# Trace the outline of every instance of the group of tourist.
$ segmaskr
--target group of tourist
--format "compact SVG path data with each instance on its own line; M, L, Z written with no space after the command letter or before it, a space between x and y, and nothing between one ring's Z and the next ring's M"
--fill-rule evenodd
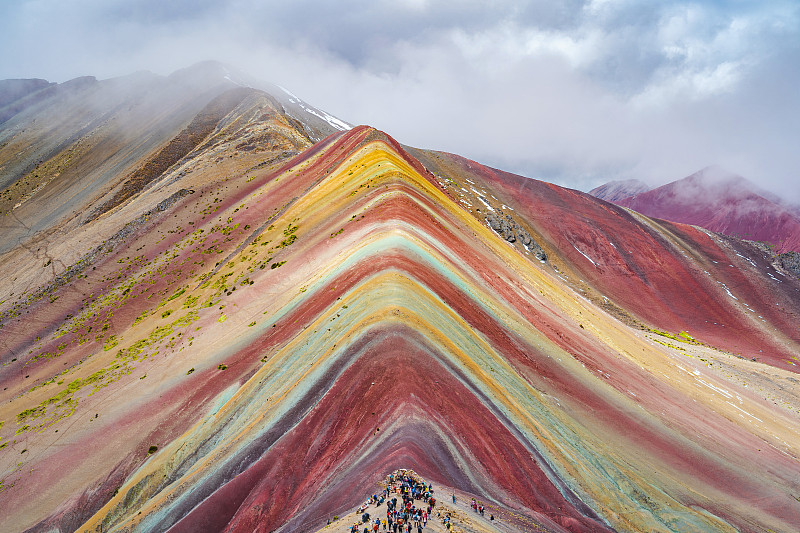
M426 482L413 471L402 469L391 473L387 478L385 487L380 494L374 494L356 511L360 516L360 521L353 524L349 529L350 533L374 533L378 532L399 533L422 533L427 525L436 504L432 484ZM386 516L372 517L367 510L370 505L379 507L386 503ZM450 512L445 512L443 516L438 511L436 514L448 530L452 528ZM485 508L473 498L470 507L477 513L484 517ZM454 492L452 498L455 505L456 497ZM494 521L494 516L490 515L490 521Z
M363 533L386 531L394 533L423 533L436 503L433 493L432 484L426 484L424 480L411 471L405 470L398 470L388 476L386 487L381 494L374 494L358 511L361 515L361 522L352 525L350 529L351 533L361 533L359 528L363 527ZM377 517L373 519L366 511L368 505L372 504L379 506L386 502L387 510L385 518Z

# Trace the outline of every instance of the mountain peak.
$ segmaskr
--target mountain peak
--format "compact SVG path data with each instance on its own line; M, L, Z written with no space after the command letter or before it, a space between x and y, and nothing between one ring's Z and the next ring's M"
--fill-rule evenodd
M744 177L717 166L710 166L684 178L627 198L618 199L613 202L632 209L648 216L678 222L696 225L709 230L740 238L771 243L781 252L791 250L800 251L800 218L780 203L779 199L770 193L762 190Z
M612 203L635 195L650 190L650 187L645 183L637 179L628 179L626 180L615 180L590 190L589 194L595 197Z
M743 194L757 194L757 187L747 179L720 166L712 165L714 166L708 166L693 174L673 183L683 186L690 184L719 194L723 194L727 196L739 196Z

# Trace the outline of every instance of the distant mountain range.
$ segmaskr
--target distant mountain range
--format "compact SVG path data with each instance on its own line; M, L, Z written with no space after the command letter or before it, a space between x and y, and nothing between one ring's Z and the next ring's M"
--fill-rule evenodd
M775 252L800 251L800 213L797 208L783 203L774 195L759 188L744 178L717 167L709 167L687 177L652 189L639 180L613 181L591 190L589 194L601 199L629 208L651 217L699 226L709 230L738 238L768 243L774 246Z
M800 462L800 253L777 256L765 246L634 212L584 193L497 170L457 155L401 145L387 133L362 125L353 127L276 85L261 83L220 63L203 63L163 77L147 72L104 81L87 76L60 85L34 79L0 82L0 457L0 531L336 532L351 530L340 517L353 516L391 471L408 467L433 484L438 501L426 531L446 532L442 519L451 510L453 530L476 533L650 531L792 531L797 529ZM740 180L713 179L708 171L660 194L633 182L606 188L614 201L673 206L662 215L682 212L776 224L777 207ZM474 498L487 508L483 519L467 505ZM749 229L743 222L727 227L740 235Z

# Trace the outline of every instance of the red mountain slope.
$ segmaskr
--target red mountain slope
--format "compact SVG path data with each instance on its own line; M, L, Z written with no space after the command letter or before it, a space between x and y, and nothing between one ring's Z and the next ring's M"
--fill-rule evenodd
M792 275L787 276L768 253L751 243L709 235L691 226L638 217L616 206L601 202L584 193L497 170L452 154L415 151L426 167L440 174L468 180L466 190L488 191L484 198L491 204L525 226L544 251L558 275L583 295L624 321L638 327L644 325L674 332L686 331L696 338L724 350L793 370L797 368L793 360L800 337L797 327L800 302L797 279ZM489 208L469 199L474 214L482 218Z
M613 202L651 217L695 225L717 232L749 240L764 241L775 245L777 252L800 251L800 217L792 211L759 193L754 185L741 177L729 174L717 168L706 168L688 177L631 197Z

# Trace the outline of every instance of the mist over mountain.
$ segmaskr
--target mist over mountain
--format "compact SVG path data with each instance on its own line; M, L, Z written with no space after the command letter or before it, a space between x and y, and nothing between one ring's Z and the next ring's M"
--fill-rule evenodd
M210 57L266 80L275 81L335 116L388 131L403 143L457 153L493 166L585 191L613 179L640 179L651 185L661 185L715 163L758 181L763 186L799 203L800 132L794 117L799 116L800 54L800 4L790 0L755 2L667 1L650 3L605 0L460 2L342 0L335 4L310 0L258 3L233 0L186 2L77 0L80 6L55 0L21 0L3 3L0 19L0 48L11 51L0 64L0 78L41 78L61 82L89 73L102 80L146 69L164 75Z
M744 178L719 167L708 167L687 177L647 191L624 189L622 193L610 192L619 190L620 186L615 182L593 190L590 194L655 218L696 225L709 230L744 239L765 242L775 246L776 252L800 251L800 217L796 208L784 203L776 194L763 190Z
M350 531L365 513L385 513L384 482L397 471L426 480L436 499L393 492L399 510L433 508L424 531L793 531L799 515L800 427L798 373L800 346L800 253L778 253L769 246L624 208L573 189L503 171L462 155L400 144L390 133L335 116L295 96L304 89L265 84L220 62L203 62L165 76L144 72L108 79L84 77L57 84L36 80L0 82L0 225L0 531ZM686 212L751 233L760 221L793 231L773 218L780 208L742 179L710 170L647 192L636 181L613 184L597 194L664 208L663 214Z

